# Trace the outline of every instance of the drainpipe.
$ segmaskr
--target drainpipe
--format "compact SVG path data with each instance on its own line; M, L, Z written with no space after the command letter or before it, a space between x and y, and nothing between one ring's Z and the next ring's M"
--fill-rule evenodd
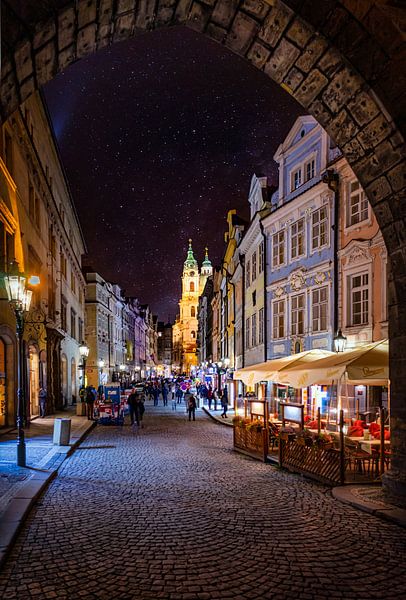
M231 280L232 276L228 271L222 264L222 269L226 275L227 289L226 287L227 307L226 305L227 311L227 357L228 355L228 348L229 350L228 343L229 339L228 334L228 316L229 318L228 311L228 284L232 285L233 297L233 313L234 319L232 323L234 326L235 324L236 298L235 285ZM236 351L236 339L235 330L234 328L233 345L233 351L234 361L235 363Z
M333 210L334 218L333 229L334 233L333 240L333 251L334 255L333 270L333 331L333 338L339 329L338 308L338 259L339 237L339 174L330 169L322 174L322 181L327 184L328 188L334 192L334 206Z
M267 331L267 283L266 272L267 256L266 247L267 249L266 242L266 235L264 229L263 223L260 221L261 234L262 232L264 246L263 257L263 272L262 270L264 281L264 314L263 325L264 331L263 329L264 349L264 362L268 361L267 360L267 338L268 340Z
M240 254L239 259L242 269L242 368L246 367L245 366L245 255Z

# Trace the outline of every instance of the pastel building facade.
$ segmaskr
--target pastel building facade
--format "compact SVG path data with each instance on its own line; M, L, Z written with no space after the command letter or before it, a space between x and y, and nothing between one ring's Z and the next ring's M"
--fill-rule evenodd
M268 315L267 321L268 337L267 359L270 359L311 349L322 349L331 350L334 336L334 280L335 240L334 236L335 194L321 178L329 163L329 140L325 131L308 115L297 119L286 139L279 147L274 157L279 165L279 187L272 199L272 212L262 220L267 239L267 264L266 275Z

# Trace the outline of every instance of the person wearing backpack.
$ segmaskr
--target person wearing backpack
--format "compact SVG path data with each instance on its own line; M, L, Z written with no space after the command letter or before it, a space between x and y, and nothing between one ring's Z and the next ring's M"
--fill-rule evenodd
M191 417L193 416L193 421L195 421L196 402L195 398L191 393L188 398L188 402L187 406L188 408L188 420L191 421Z
M94 410L94 404L96 397L96 393L95 389L91 386L89 385L86 389L85 400L87 412L87 416L88 420L93 420Z

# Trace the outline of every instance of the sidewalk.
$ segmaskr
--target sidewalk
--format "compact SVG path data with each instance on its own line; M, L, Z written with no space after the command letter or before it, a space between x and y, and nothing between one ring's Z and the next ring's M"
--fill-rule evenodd
M228 414L226 418L222 418L221 415L223 409L220 406L217 411L212 410L214 409L209 410L207 406L201 406L201 409L215 421L223 425L231 426L232 428L233 424L234 411L228 411Z
M351 484L332 488L331 493L334 498L338 501L352 506L362 511L369 513L386 520L394 522L402 527L406 527L406 510L390 503L385 496L381 486L373 486L369 484L361 485ZM202 410L212 419L222 425L233 426L232 420L234 415L228 415L227 419L221 418L221 410L216 411L210 410L205 405Z
M75 415L74 408L47 417L35 419L25 431L27 464L25 468L16 466L17 444L17 429L0 432L0 566L4 559L8 548L13 542L32 505L51 480L55 477L58 469L64 460L74 449L96 423ZM61 446L53 445L53 430L55 418L71 418L71 434L69 446Z

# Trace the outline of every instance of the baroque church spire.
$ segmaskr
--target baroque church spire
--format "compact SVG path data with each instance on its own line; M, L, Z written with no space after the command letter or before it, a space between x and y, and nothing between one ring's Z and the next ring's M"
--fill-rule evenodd
M192 246L192 239L189 239L189 245L186 259L184 263L184 269L197 269L198 265L197 261L194 256Z

